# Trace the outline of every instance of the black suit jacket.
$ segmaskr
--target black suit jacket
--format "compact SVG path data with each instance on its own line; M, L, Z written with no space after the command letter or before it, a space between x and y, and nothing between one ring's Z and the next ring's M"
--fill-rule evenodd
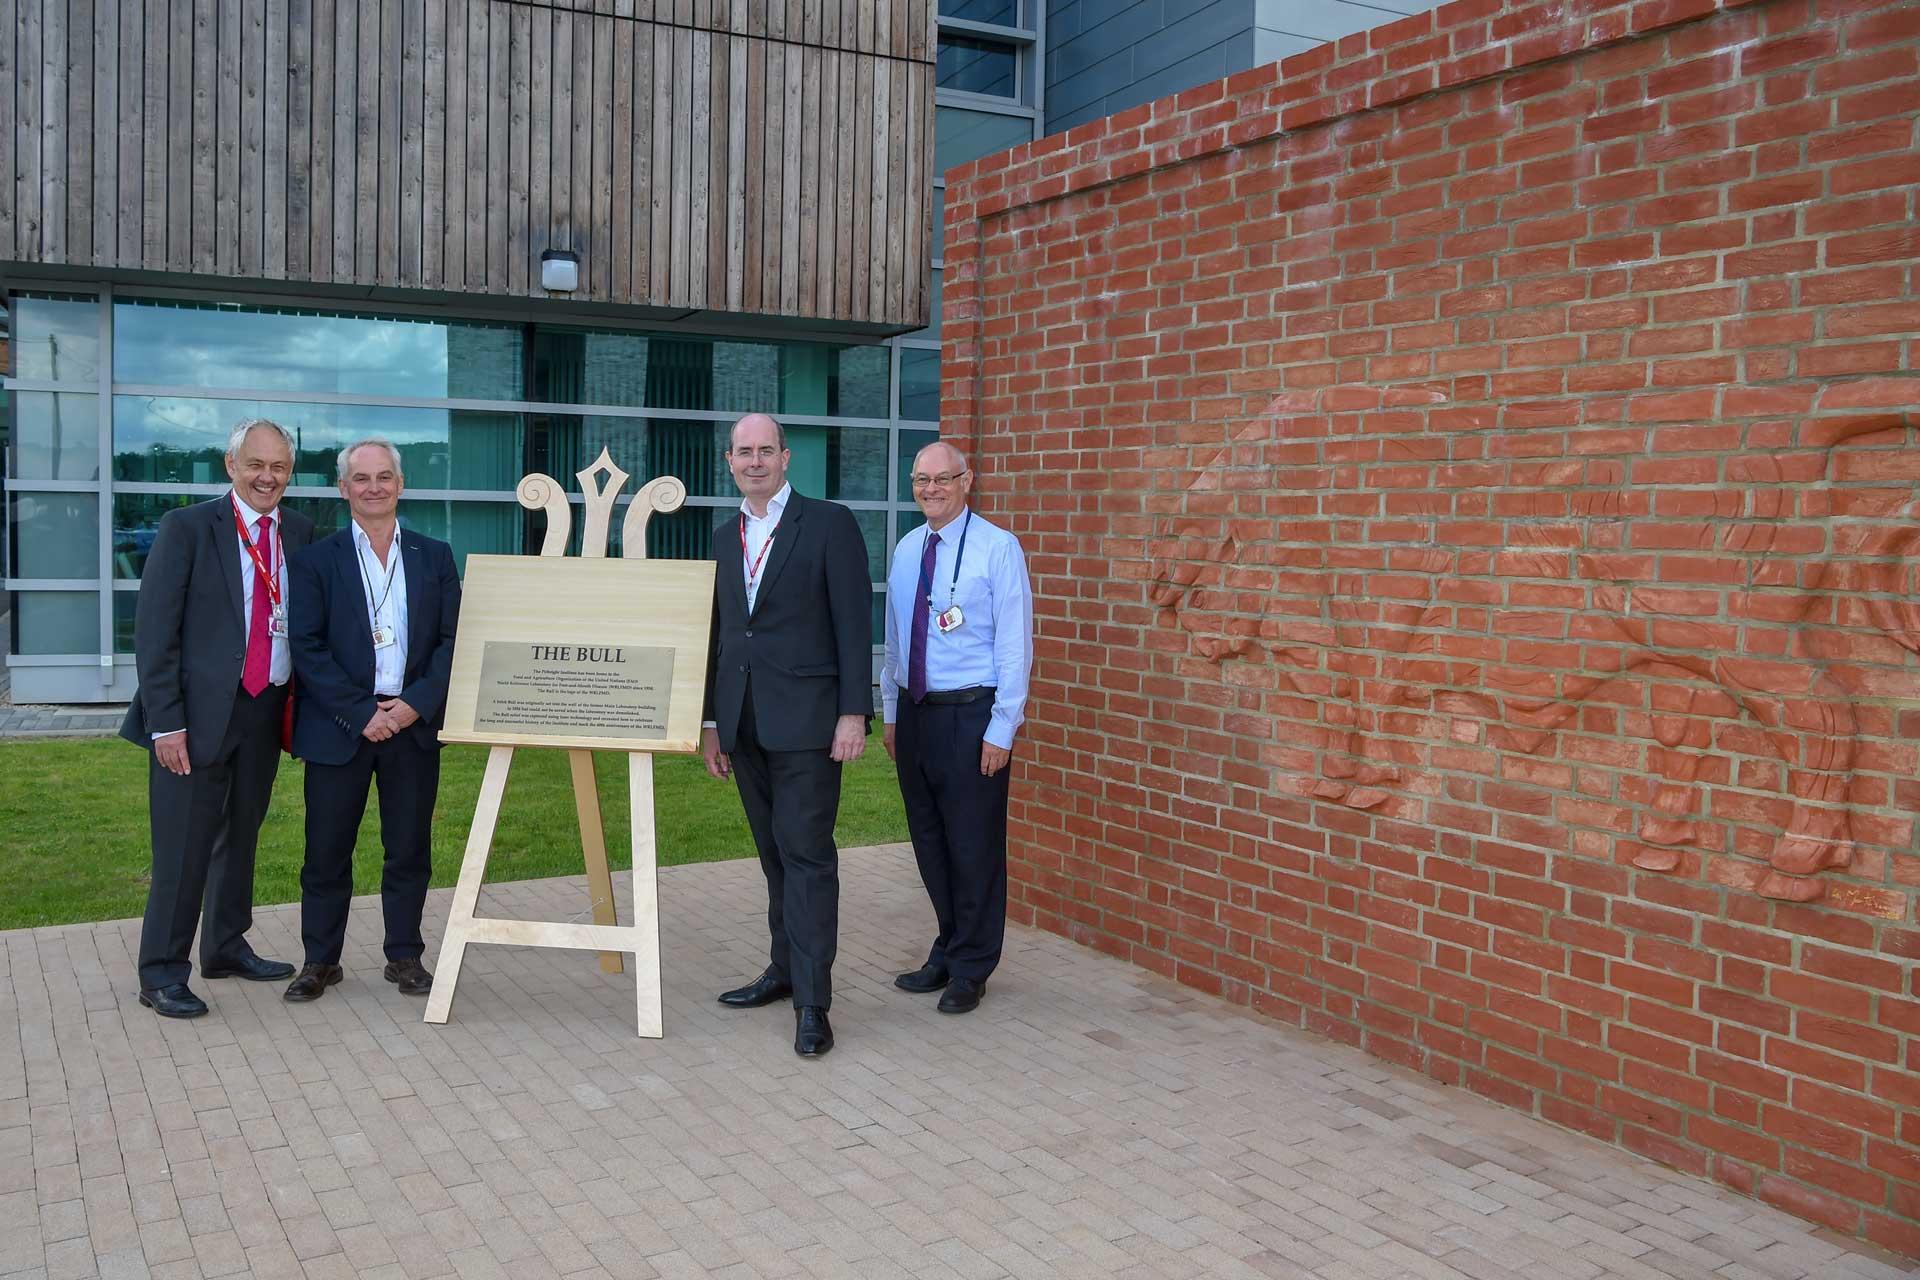
M247 640L241 556L231 493L167 513L161 519L142 574L135 619L135 658L138 686L121 729L122 737L151 750L153 734L186 729L190 762L205 766L215 758L223 741L242 678ZM280 522L279 541L288 559L289 609L297 598L291 563L295 552L308 547L315 527L311 519L282 505L275 516Z
M290 607L290 644L296 676L293 754L304 760L333 766L350 762L363 740L362 731L378 709L374 689L374 652L365 596L350 525L292 558L293 592ZM423 747L437 748L444 715L461 591L453 556L449 544L402 528L397 535L405 578L408 613L408 650L400 697L420 716L405 732L414 736Z
M747 614L738 511L716 529L713 540L717 568L708 663L704 719L716 723L722 751L734 751L744 698L751 687L756 735L763 749L779 751L829 749L839 715L872 716L872 596L867 550L856 519L846 507L792 493L785 508L763 569L753 614Z

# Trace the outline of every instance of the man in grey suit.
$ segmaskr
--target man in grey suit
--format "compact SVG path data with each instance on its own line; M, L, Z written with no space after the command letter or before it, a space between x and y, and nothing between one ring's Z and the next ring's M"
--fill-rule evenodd
M210 501L169 512L162 518L142 575L135 622L135 657L139 683L120 735L150 751L149 788L152 871L139 951L140 1003L164 1017L189 1018L207 1013L207 1006L188 986L190 946L199 925L201 976L273 981L292 975L292 965L261 958L248 946L256 845L277 770L291 669L286 615L287 555L309 544L315 526L309 518L278 506L293 472L293 439L285 428L265 419L240 422L229 438L225 462L233 489Z

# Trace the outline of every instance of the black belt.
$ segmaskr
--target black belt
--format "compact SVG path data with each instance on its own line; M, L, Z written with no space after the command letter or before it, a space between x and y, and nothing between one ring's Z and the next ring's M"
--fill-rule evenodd
M982 699L992 699L997 691L995 687L987 686L977 686L963 689L947 691L929 691L924 695L922 702L935 705L966 705Z

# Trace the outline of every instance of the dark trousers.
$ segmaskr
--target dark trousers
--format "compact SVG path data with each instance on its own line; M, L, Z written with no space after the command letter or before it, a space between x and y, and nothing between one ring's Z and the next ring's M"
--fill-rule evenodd
M841 766L827 750L769 751L760 746L755 729L750 688L743 703L731 765L767 883L771 967L794 984L794 1005L831 1007L831 971L836 956L839 885L837 851L833 836L841 783Z
M980 773L981 748L993 708L990 697L962 705L914 704L904 696L897 706L895 732L896 766L916 861L935 912L938 931L927 962L946 967L952 975L984 982L1000 962L1005 930L1007 869L1006 845L1011 763L990 778Z
M149 989L187 981L190 971L188 957L197 925L201 931L200 956L202 968L246 955L245 933L250 929L257 837L269 804L280 755L280 727L288 689L271 685L257 698L237 688L234 707L216 759L181 776L166 770L152 754L149 775L150 825L153 854L149 895L143 922L138 961L141 987Z
M305 783L306 817L306 853L301 875L304 958L307 963L338 964L342 954L353 888L353 856L372 781L377 777L381 838L384 854L381 884L385 953L387 960L419 959L425 950L420 926L431 875L431 828L440 772L439 747L422 745L415 734L407 731L378 744L362 739L354 758L342 766L307 762Z

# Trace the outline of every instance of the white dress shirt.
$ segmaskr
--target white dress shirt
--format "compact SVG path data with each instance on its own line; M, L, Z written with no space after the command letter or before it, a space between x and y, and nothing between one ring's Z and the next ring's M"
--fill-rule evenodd
M915 609L928 609L937 614L956 604L964 615L961 627L942 633L929 617L926 659L927 689L934 692L994 686L994 703L984 742L1009 750L1023 721L1033 655L1031 590L1023 552L1015 536L975 513L966 508L940 531L932 581L931 604L916 591L929 526L908 531L896 548L888 580L885 659L880 674L884 723L895 724L898 702L909 682L909 653Z
M377 697L397 697L403 689L406 667L408 628L407 591L401 544L402 533L395 529L386 564L382 564L365 531L354 520L351 525L369 621L370 630L385 626L393 636L394 643L374 649L374 690Z
M242 587L242 629L250 629L255 589L259 582L259 575L247 546L236 531L235 552L239 559ZM281 602L285 605L288 580L278 507L264 515L274 519L272 542L272 567L280 593ZM291 676L290 652L287 635L271 635L270 684L285 685ZM246 527L248 539L258 543L259 523L264 517L230 491L230 501Z
M764 579L771 551L767 544L775 532L792 492L790 484L783 484L779 491L768 501L766 516L755 516L744 499L741 505L745 526L743 556L743 573L746 583L747 610L750 615L754 608L760 581ZM753 573L757 561L759 565L759 574Z

